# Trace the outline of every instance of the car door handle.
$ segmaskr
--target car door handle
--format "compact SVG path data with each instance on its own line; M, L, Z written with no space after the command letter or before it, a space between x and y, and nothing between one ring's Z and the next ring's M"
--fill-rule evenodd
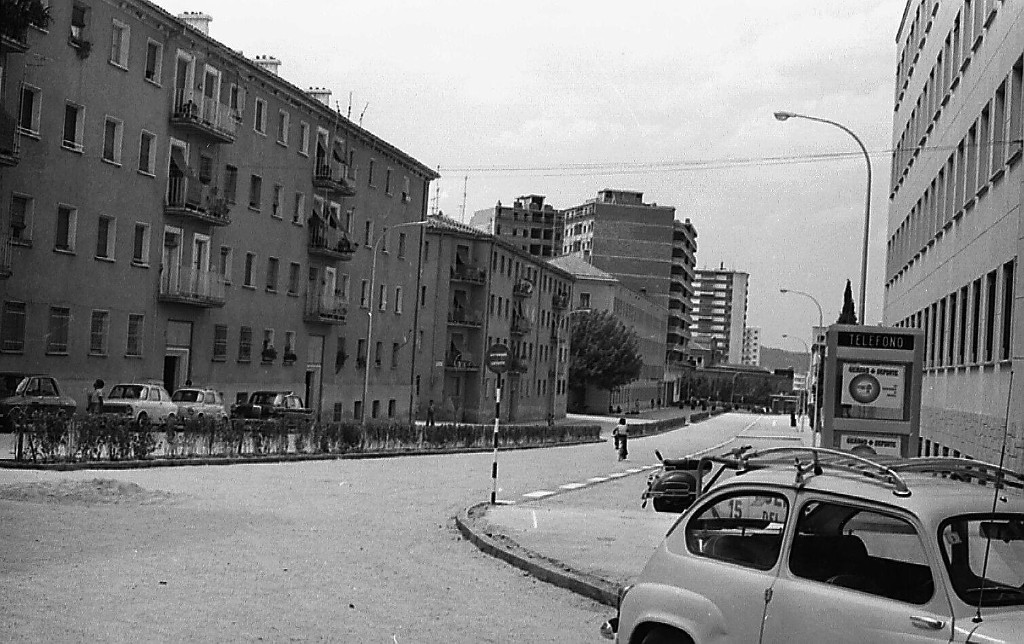
M913 625L918 628L932 630L938 630L943 628L945 624L944 621L936 618L925 616L916 615L910 616L910 620Z

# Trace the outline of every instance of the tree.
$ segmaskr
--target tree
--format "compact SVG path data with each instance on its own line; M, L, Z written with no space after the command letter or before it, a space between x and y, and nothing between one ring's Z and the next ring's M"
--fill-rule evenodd
M836 323L839 324L857 324L858 322L853 299L850 280L847 280L844 295L844 301L841 313Z
M636 380L639 375L643 362L638 350L638 340L635 332L606 311L580 313L572 328L570 350L569 383L573 389L582 389L590 385L609 391Z

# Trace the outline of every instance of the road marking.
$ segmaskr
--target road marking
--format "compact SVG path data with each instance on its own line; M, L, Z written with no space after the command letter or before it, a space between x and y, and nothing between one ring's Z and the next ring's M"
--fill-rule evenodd
M533 527L535 531L538 527L538 525L536 511L532 511Z
M572 490L579 489L587 486L587 483L571 483L565 484L560 486L561 489Z
M608 477L594 477L589 479L588 478L588 482L594 483L603 482L608 480Z
M610 479L616 479L624 477L628 475L626 472L619 472L611 474L607 477Z
M642 471L646 468L631 468L626 470L626 472L631 474L638 473Z
M536 499L537 498L541 498L555 494L555 491L541 490L529 493L522 495L526 498Z

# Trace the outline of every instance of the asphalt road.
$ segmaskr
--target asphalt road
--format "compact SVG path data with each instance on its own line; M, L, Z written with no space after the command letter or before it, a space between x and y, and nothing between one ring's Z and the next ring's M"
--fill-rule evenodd
M458 534L452 518L465 507L487 499L491 489L491 454L462 455L118 471L43 472L0 470L0 638L12 641L270 641L411 642L598 642L595 627L607 614L605 607L534 579L482 553ZM607 474L610 469L654 462L655 447L672 456L726 441L758 417L731 413L666 435L630 440L631 461L619 464L609 443L500 453L500 499L521 501L532 492ZM622 503L637 503L633 489ZM644 478L633 474L638 487Z

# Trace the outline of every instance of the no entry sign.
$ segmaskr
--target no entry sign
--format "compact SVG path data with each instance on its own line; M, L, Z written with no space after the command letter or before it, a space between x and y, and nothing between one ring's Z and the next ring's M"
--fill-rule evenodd
M510 353L507 346L500 344L494 344L489 348L487 356L487 368L495 374L502 374L507 371L510 357Z

